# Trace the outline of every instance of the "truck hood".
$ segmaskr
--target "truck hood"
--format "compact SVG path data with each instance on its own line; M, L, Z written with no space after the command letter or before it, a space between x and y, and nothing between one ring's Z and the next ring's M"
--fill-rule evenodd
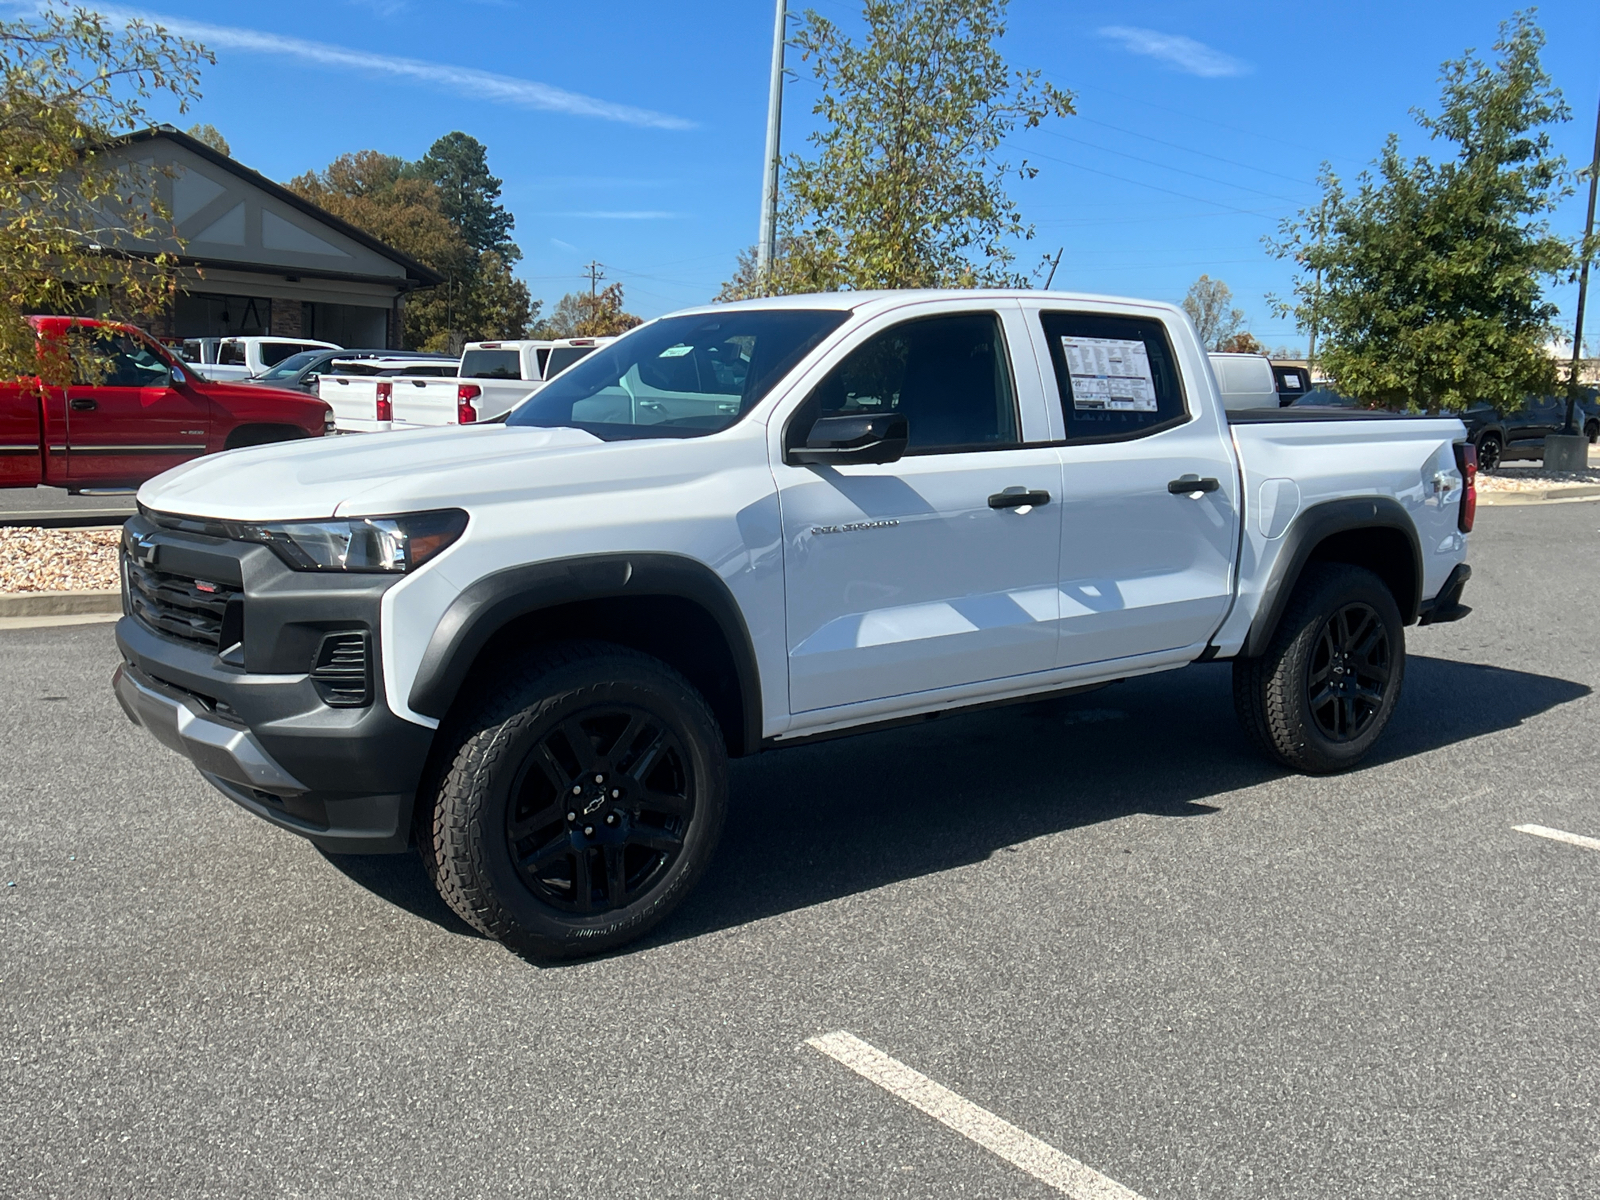
M669 449L669 442L608 443L576 428L540 428L487 425L474 428L446 427L402 432L332 437L286 442L202 457L156 477L139 488L138 502L153 510L189 516L251 521L312 519L344 515L369 515L458 506L472 497L527 488L530 461L648 448ZM591 470L579 472L591 479L606 477Z

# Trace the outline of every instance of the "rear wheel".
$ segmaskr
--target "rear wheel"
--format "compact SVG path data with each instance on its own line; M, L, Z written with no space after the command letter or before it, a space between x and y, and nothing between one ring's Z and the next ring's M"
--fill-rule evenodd
M455 749L440 787L430 828L420 830L419 842L441 896L468 924L518 950L543 959L600 952L632 941L663 919L699 879L714 850L726 809L727 765L721 734L705 701L678 673L647 655L600 643L568 643L529 659L507 673L499 688L475 706L455 728Z
M1267 754L1291 769L1312 773L1332 773L1352 767L1366 755L1386 727L1400 694L1405 660L1403 625L1399 609L1384 583L1371 571L1344 564L1319 563L1308 566L1268 647L1261 657L1235 660L1233 678L1236 709L1243 727Z
M1480 439L1477 448L1478 466L1481 471L1493 471L1500 465L1503 455L1503 445L1498 435L1492 434L1487 434Z

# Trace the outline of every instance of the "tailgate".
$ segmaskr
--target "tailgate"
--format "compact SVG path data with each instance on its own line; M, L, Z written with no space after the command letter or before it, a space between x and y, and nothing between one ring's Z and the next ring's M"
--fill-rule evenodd
M456 423L457 388L460 381L455 378L444 379L397 376L391 378L395 428L450 425Z
M324 374L319 379L317 396L332 407L336 429L347 432L369 432L388 428L388 424L377 422L376 405L376 378L369 376L341 376Z

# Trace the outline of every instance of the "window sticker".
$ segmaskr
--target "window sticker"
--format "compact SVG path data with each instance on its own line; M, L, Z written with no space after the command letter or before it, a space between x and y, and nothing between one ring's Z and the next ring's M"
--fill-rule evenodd
M1075 409L1154 413L1159 409L1146 344L1141 340L1062 336L1060 340L1066 357Z
M686 344L679 344L667 348L658 355L659 358L670 358L679 357L690 354L693 350L693 346Z

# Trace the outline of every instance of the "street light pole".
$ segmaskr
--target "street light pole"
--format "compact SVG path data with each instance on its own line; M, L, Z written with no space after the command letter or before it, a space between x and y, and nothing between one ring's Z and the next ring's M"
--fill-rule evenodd
M1590 166L1590 186L1582 256L1579 289L1575 318L1573 353L1569 378L1566 418L1563 434L1572 435L1579 433L1574 421L1578 390L1586 296L1589 276L1590 256L1586 250L1593 233L1597 187L1600 183L1600 109L1597 110L1594 154Z
M787 0L777 0L774 32L759 235L757 249L757 285L764 288L776 255L776 228L782 97L787 10Z

